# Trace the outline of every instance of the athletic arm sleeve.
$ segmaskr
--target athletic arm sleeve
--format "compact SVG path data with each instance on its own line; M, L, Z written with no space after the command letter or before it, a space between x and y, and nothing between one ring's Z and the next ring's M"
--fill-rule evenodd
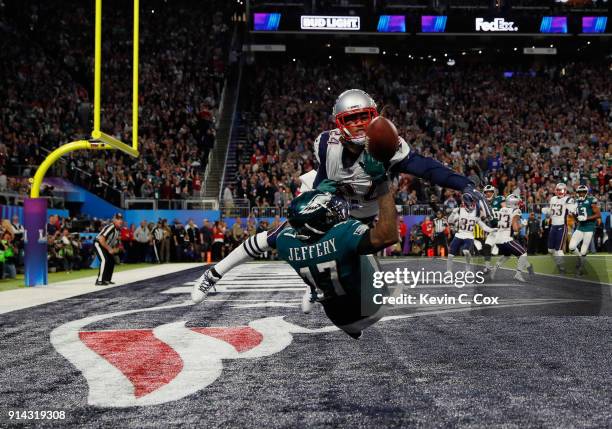
M411 151L403 160L391 167L391 171L397 173L407 173L425 179L433 184L461 191L472 183L468 178L446 167L438 161L432 158L423 156L415 152Z
M326 162L327 148L329 137L329 132L324 132L319 135L315 141L314 146L315 156L318 162L319 162L319 166L317 170L317 174L313 183L313 189L316 189L319 184L324 180L327 179Z

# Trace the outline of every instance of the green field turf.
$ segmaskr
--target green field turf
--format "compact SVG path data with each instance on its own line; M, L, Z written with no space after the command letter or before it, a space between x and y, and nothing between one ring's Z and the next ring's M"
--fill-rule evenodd
M612 254L599 253L594 255L587 256L585 268L586 273L581 279L594 281L602 283L612 283ZM547 255L536 255L527 257L533 266L536 273L540 274L557 275L561 276L551 256ZM565 276L569 279L576 278L576 266L577 257L573 256L564 256L565 267L567 272ZM513 257L509 261L504 264L504 268L516 269L517 259ZM479 265L484 265L484 258L477 257L472 259L472 263ZM492 263L497 262L497 257L492 257ZM465 258L456 258L457 261L463 261Z
M97 275L98 271L97 269L82 269L82 270L69 273L63 271L55 273L49 273L48 278L49 283L59 282ZM4 279L0 280L0 292L24 287L24 275L19 273L15 279ZM127 264L117 265L115 268L115 272L117 272L146 267L152 264L140 263L138 264Z

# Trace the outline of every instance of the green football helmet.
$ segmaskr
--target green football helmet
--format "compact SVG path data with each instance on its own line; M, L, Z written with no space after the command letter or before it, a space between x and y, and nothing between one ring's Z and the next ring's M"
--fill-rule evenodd
M580 200L584 200L587 196L589 192L589 188L585 185L581 185L576 188L577 199Z
M486 185L483 190L483 194L484 194L486 199L489 201L493 200L497 193L497 189L494 186L490 185Z
M317 190L313 190L303 193L291 201L288 209L287 216L289 223L303 239L307 239L323 235L335 225L348 219L349 215L349 205L345 200L330 193Z

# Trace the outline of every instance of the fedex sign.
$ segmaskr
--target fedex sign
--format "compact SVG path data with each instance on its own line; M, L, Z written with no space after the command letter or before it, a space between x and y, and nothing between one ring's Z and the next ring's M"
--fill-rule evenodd
M487 21L483 18L475 18L475 31L492 32L515 32L519 30L517 26L511 21L507 21L503 18L494 18L493 21Z

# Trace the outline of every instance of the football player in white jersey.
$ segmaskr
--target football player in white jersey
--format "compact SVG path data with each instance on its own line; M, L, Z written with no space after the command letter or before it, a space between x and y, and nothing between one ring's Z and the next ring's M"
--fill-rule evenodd
M521 228L521 211L519 207L521 203L521 198L511 193L505 200L505 206L499 210L496 238L496 243L498 247L500 256L498 261L491 271L491 279L494 279L497 271L512 255L518 257L517 270L514 278L522 283L526 281L523 275L526 269L533 276L533 268L528 260L526 251L522 245L513 239L513 231L518 232Z
M460 208L454 208L448 219L449 224L453 225L455 231L455 235L449 246L447 265L447 272L453 272L453 260L456 255L461 253L466 257L467 270L470 270L471 256L471 252L474 242L474 227L477 223L485 232L494 233L494 229L485 224L477 213L476 206L476 202L469 194L463 195L463 202Z
M479 192L468 178L446 167L435 159L423 156L411 150L403 138L399 137L399 146L394 156L386 164L375 160L365 149L367 139L366 130L370 122L378 116L377 106L373 99L362 90L350 89L339 95L332 110L338 128L322 132L316 139L314 146L315 155L319 165L314 183L314 188L341 196L352 205L351 216L367 223L374 219L378 212L377 197L385 193L390 183L387 176L399 173L407 173L424 179L436 185L461 191L465 194L471 194L478 203L478 208L486 218L492 218L493 214L483 194ZM234 267L253 258L266 251L275 243L276 237L285 224L279 228L258 234L249 238L213 267L207 270L196 282L192 292L192 299L196 302L203 301L210 289L227 272Z
M555 188L555 195L550 198L548 207L542 209L542 213L549 217L551 226L548 238L548 252L552 255L560 273L565 273L565 269L563 265L563 259L564 253L563 249L568 230L567 223L568 215L575 211L575 201L572 197L568 195L566 183L558 183Z

